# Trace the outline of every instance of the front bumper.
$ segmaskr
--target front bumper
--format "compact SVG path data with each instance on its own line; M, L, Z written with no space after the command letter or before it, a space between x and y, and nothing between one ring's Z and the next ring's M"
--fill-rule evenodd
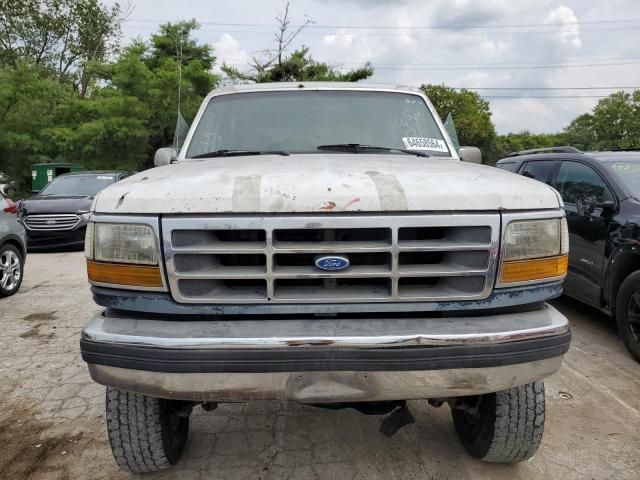
M535 311L494 315L436 318L393 318L214 320L172 321L104 312L92 318L83 331L81 342L82 355L94 380L102 384L157 397L197 401L244 401L258 399L288 399L309 403L398 400L464 396L488 393L539 380L557 371L569 346L571 336L566 318L549 305Z

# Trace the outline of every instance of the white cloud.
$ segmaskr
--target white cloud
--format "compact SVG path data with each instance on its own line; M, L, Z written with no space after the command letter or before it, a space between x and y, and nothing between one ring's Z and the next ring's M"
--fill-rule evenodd
M545 24L560 24L562 25L559 33L562 43L577 48L579 48L583 45L580 37L580 28L578 23L578 19L571 8L561 5L550 12L545 21Z
M225 61L230 64L235 65L245 64L250 58L249 54L245 50L241 48L238 40L228 33L223 33L217 41L212 44L214 51L214 55L218 57L219 61L214 68L220 73L219 66Z

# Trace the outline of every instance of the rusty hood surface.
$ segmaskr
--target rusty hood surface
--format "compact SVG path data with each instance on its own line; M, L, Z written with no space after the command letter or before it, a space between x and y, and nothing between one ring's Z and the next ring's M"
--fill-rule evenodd
M356 211L371 212L436 211L478 211L552 209L562 205L557 192L543 183L488 166L465 163L453 159L415 157L407 155L326 153L312 154L246 156L183 161L170 165L151 169L132 176L105 189L94 200L94 210L99 213L146 214L246 213L319 213Z

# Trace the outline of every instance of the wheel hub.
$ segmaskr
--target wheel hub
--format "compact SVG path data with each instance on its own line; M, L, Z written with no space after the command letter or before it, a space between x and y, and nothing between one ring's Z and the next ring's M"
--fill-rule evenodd
M7 291L13 291L17 286L21 277L21 268L20 261L17 254L11 250L7 250L0 255L0 286Z

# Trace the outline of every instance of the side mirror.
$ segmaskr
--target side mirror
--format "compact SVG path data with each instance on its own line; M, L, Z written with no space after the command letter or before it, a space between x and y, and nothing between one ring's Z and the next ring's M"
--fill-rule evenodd
M174 162L177 157L177 153L175 149L171 147L164 147L166 148L161 148L157 150L154 156L154 164L156 167L161 166L168 165Z
M470 146L463 146L459 148L459 155L462 161L469 163L473 163L480 164L482 163L482 155L480 149L476 147Z
M611 200L607 200L602 202L594 203L591 208L592 213L594 209L599 209L604 213L610 213L614 211L615 209L615 202Z

